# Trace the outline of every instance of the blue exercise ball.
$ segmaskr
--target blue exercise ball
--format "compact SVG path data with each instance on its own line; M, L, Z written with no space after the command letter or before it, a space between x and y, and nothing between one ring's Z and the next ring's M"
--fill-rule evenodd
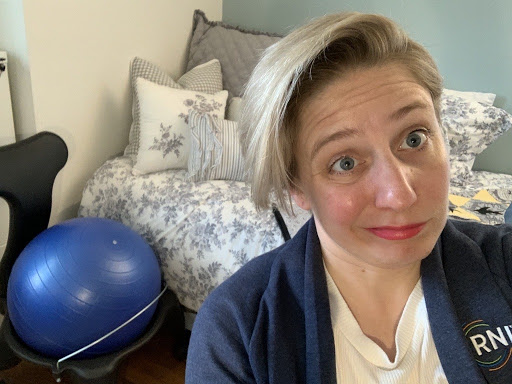
M158 296L161 286L161 275L158 261L152 249L142 237L130 228L116 221L100 218L76 218L54 225L34 238L21 253L14 264L8 283L7 298L8 311L11 322L18 336L30 347L46 356L60 358L68 355L99 339L124 323L144 308ZM114 334L80 354L78 358L91 357L121 349L142 334L153 316L156 307L156 303L134 320Z

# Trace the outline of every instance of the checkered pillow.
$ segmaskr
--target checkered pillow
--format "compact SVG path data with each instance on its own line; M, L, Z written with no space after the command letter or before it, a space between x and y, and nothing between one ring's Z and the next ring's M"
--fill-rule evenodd
M179 80L175 81L163 70L157 66L143 59L137 57L132 60L130 68L130 75L133 99L132 110L132 116L133 118L129 136L129 143L124 152L125 155L136 156L139 150L140 130L140 103L139 96L137 92L136 81L139 77L157 84L172 88L181 89L186 89L209 94L213 94L222 91L222 74L219 60L215 59L201 65L195 67L183 75Z

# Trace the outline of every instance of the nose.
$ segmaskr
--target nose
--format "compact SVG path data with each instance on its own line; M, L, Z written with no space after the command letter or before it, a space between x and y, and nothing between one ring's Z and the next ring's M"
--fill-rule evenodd
M374 186L375 200L375 207L382 209L390 209L396 211L402 211L413 205L417 201L417 196L412 184L414 173L410 166L399 161L398 159L391 157L392 158L382 159L376 165L372 174L372 181Z

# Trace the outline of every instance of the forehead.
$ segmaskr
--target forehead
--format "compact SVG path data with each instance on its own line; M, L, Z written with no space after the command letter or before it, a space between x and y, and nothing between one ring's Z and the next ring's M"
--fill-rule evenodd
M383 118L393 113L393 109L398 109L412 103L420 103L430 106L433 112L433 105L429 92L419 84L412 74L401 64L388 64L387 65L365 69L354 70L332 81L305 103L298 116L300 132L309 127L316 127L317 129L334 121L339 123L340 119L347 124L353 124L350 129L357 129L362 121Z

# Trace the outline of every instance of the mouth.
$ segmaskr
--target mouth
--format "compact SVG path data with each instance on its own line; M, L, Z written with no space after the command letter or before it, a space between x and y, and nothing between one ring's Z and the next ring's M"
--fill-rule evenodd
M403 240L411 238L417 235L425 226L426 222L422 223L418 223L402 226L386 226L370 228L367 228L368 231L381 238L388 240Z

